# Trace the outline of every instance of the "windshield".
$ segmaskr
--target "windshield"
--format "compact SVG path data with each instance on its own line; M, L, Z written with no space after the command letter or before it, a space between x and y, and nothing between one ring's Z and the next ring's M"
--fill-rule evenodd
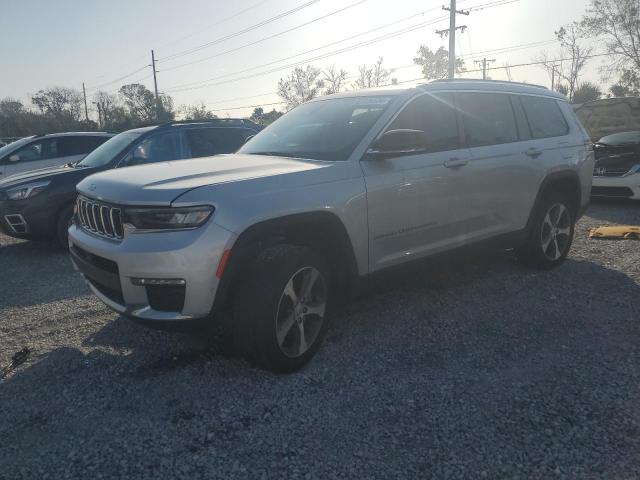
M634 143L640 143L640 132L635 131L633 132L623 132L609 135L604 137L600 139L598 143L606 145L620 145Z
M109 163L121 152L134 141L141 136L143 132L124 132L113 137L94 150L76 165L81 168L92 167L98 167L103 166Z
M23 138L15 141L4 146L0 148L0 158L2 158L13 151L17 148L21 146L26 144L35 137L26 137L28 138Z
M347 159L390 102L391 97L378 95L328 99L304 104L295 108L266 129L259 133L240 149L238 153L262 155L272 155L332 161L343 161Z

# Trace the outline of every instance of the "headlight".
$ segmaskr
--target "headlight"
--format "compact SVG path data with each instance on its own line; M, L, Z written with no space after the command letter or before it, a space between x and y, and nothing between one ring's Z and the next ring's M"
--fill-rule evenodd
M137 230L168 230L191 229L199 227L206 222L214 210L212 206L192 206L194 207L162 208L129 208L125 210L125 224L129 224Z
M12 188L7 190L7 195L9 199L14 200L20 200L34 197L45 189L49 185L50 181L44 181L40 182L35 182L22 185L21 186Z

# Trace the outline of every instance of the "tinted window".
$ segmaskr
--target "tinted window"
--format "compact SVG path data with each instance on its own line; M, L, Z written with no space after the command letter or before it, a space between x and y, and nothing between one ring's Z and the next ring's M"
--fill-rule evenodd
M389 96L376 95L378 96L360 96L344 98L329 98L300 105L292 110L255 136L240 149L238 153L262 155L275 155L331 161L346 161L364 136L378 119L391 100Z
M564 118L556 101L552 99L548 98L528 96L520 96L529 124L533 138L543 138L561 136L565 135L569 132L569 128Z
M513 109L515 116L520 140L527 140L531 139L531 134L530 130L522 105L517 96L511 94L510 98Z
M466 142L469 147L500 144L518 141L518 134L515 120L509 97L503 94L481 93L459 93L458 98L458 103L464 124Z
M459 135L455 110L452 104L452 97L448 95L436 95L428 94L419 97L411 101L401 112L387 129L387 131L401 129L419 130L425 132L425 139L427 147L427 151L432 152L460 149Z
M18 155L21 162L28 161L34 161L55 158L59 157L58 146L57 139L44 139L30 143L12 153L12 155Z
M151 136L144 140L134 148L134 150L126 157L121 166L131 166L166 161L181 159L180 150L180 140L178 132L170 132Z
M61 156L68 156L88 154L108 139L108 137L88 136L67 136L58 138L59 147Z
M248 136L253 134L244 129L232 128L207 128L205 129L190 129L186 131L187 140L191 149L192 157L202 157L226 153L234 153L244 144L245 140Z

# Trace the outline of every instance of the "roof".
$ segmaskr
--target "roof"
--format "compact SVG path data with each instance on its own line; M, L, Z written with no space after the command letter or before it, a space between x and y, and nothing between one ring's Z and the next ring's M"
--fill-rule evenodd
M313 101L317 101L329 98L343 98L363 96L374 96L378 95L389 96L400 95L419 90L434 91L455 91L460 89L494 92L505 92L547 96L556 98L566 100L566 97L543 86L532 84L513 82L490 80L462 79L444 79L432 81L428 83L420 83L409 86L401 86L397 85L351 91L344 92L314 99Z
M110 137L115 135L113 133L105 132L62 132L58 133L54 133L41 135L41 136L46 137L54 137L75 136L106 136Z

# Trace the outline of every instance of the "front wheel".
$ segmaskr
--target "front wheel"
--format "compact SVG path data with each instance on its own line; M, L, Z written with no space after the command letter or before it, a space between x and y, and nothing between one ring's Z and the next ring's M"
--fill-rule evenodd
M61 210L58 216L56 227L56 240L59 246L64 249L68 249L68 230L72 224L73 212L73 205L68 205Z
M545 196L533 217L533 223L530 229L528 237L524 245L516 249L516 255L519 261L526 265L546 269L554 268L563 262L568 254L573 240L574 230L575 213L571 203L565 195L555 193Z
M283 373L292 372L301 368L314 356L323 341L328 325L326 316L331 297L331 285L329 273L323 258L308 248L290 245L279 245L265 249L259 255L244 281L240 280L234 306L234 338L237 349L249 360L267 369Z

